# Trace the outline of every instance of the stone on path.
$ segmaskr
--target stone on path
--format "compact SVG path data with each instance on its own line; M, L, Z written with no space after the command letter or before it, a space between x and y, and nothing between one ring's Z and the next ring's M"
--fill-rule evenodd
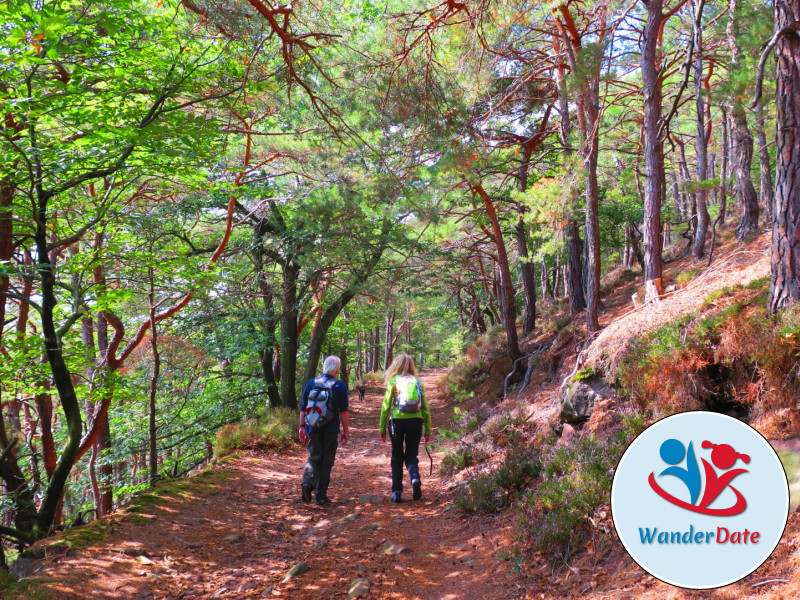
M299 562L291 568L283 579L281 583L288 583L292 579L309 571L310 570L307 564L303 562Z
M366 504L375 503L381 503L385 500L383 496L367 494L362 494L358 499L358 503Z
M240 534L233 534L225 537L224 540L229 543L234 544L242 542L244 540L244 536Z
M387 540L384 544L381 549L382 553L391 556L395 556L408 551L407 547L403 546Z
M368 578L358 578L352 582L347 596L352 599L363 597L369 594L372 586L372 581Z
M344 524L346 523L355 521L358 516L359 516L359 512L357 511L355 512L350 514L337 520L336 524Z

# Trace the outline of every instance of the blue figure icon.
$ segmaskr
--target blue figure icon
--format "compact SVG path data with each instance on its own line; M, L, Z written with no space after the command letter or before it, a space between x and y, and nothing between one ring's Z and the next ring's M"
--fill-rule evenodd
M674 475L683 481L689 490L690 496L690 503L694 505L699 495L701 486L700 472L691 441L686 452L683 443L676 439L668 439L661 444L660 451L660 455L664 462L673 466L667 468L658 475ZM686 457L686 468L675 466L683 460L685 453Z

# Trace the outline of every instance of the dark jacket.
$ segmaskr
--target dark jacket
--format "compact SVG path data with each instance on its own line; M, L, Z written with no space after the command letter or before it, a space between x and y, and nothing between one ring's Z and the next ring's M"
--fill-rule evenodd
M329 385L332 380L334 382L330 388L333 392L335 411L335 416L333 420L321 429L325 431L340 432L340 413L348 411L349 403L347 386L341 381L327 374L321 376ZM301 410L305 412L309 393L314 387L315 383L315 379L311 379L306 384L302 393L301 400ZM310 434L316 431L306 424L306 433Z

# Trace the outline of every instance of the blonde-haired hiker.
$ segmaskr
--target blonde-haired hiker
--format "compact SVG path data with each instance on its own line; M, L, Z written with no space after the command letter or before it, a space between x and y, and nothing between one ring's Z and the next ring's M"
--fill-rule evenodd
M400 354L394 359L385 375L387 388L381 410L379 430L382 441L386 442L386 432L388 423L392 446L391 468L392 472L392 502L400 503L403 486L403 464L407 469L410 476L413 500L421 499L421 482L418 464L418 455L419 445L423 435L426 443L430 440L431 430L431 421L428 403L421 383L416 377L416 370L413 359L408 354Z

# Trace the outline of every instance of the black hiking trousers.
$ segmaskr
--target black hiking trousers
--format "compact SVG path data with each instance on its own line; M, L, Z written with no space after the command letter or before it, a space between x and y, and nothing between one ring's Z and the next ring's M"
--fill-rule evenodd
M391 459L392 477L392 492L402 492L403 486L403 464L407 469L411 480L420 479L418 453L423 431L423 418L409 418L407 419L393 419L390 428L390 432L392 443L392 455Z
M303 473L303 484L309 484L315 491L316 500L319 501L327 497L327 492L338 446L339 432L323 430L310 433L308 443L309 457Z

